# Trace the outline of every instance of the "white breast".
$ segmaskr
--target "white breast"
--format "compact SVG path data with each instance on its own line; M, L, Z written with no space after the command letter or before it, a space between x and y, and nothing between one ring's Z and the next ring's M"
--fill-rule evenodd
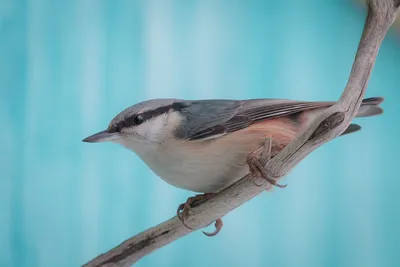
M160 144L155 150L137 151L137 153L152 170L159 176L167 182L177 187L193 191L209 193L216 192L222 189L232 183L246 174L249 168L244 164L237 164L239 159L236 159L234 154L228 154L212 145L213 141L206 141L196 145L194 149L189 142L176 142L165 144Z

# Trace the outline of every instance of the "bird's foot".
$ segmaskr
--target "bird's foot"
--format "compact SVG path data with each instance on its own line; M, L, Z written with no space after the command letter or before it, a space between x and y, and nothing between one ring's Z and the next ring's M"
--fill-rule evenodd
M204 235L209 236L207 237L211 237L217 235L219 233L223 226L223 222L221 218L220 218L216 220L214 226L215 226L215 230L214 231L210 233L203 231L202 231Z
M284 188L288 185L282 185L277 183L276 179L271 178L268 174L264 166L271 159L272 149L272 137L267 137L265 141L264 146L255 151L248 155L247 159L247 163L249 167L250 174L252 178L261 178L271 184L280 188ZM254 184L258 186L262 186L264 184L257 184L254 180Z
M189 211L193 211L191 206L192 204L196 204L200 202L208 199L214 195L214 193L206 193L204 194L199 194L193 197L189 197L185 203L180 204L177 210L177 215L178 219L182 222L185 227L192 230L192 228L188 226L185 222L185 218L189 215ZM206 232L203 231L204 234L209 237L217 235L220 231L223 225L221 218L220 218L215 221L215 231L210 233Z

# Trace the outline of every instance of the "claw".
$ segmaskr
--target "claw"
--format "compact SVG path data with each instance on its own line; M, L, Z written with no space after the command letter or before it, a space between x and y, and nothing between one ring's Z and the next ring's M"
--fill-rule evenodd
M268 182L275 186L279 188L286 188L287 186L287 184L283 184L283 185L276 182L277 181L273 179L269 179L271 180L268 180Z
M185 204L187 203L183 203L179 205L177 211L177 216L178 218L182 223L185 227L191 230L194 230L186 224L182 215L183 215L184 212L186 214L187 212L185 210L185 206L186 208Z
M181 212L184 208L184 204L180 204L177 209L177 213L176 211L177 215L177 217L180 217L181 213Z
M197 196L193 197L191 197L187 199L187 200L184 204L184 208L185 208L190 211L194 211L193 210L191 206L191 205L195 200L195 199Z
M272 143L272 139L269 135L264 142L264 146L249 155L247 159L247 162L249 166L250 173L253 177L255 176L255 172L259 173L261 177L269 183L279 188L286 188L287 184L283 185L279 184L275 179L271 179L267 173L263 165L264 165L271 159ZM254 180L253 183L257 186L261 186L264 184L257 184Z
M255 180L254 178L253 183L254 185L258 187L260 187L264 185L264 183L262 183L258 184Z
M203 231L202 231L204 235L209 236L207 237L211 237L217 235L219 233L223 226L223 222L221 218L220 218L216 220L214 226L215 224L215 231L210 233Z
M185 206L183 203L179 205L176 212L178 218L183 224L183 220L181 211L183 211Z
M206 193L201 195L197 195L193 197L188 198L186 202L179 205L177 209L177 216L178 218L186 228L192 230L194 229L190 227L185 223L185 219L184 217L188 215L188 212L193 210L191 206L192 203L197 201L201 201L201 200L210 198L213 194L211 193ZM215 231L211 233L203 232L206 236L214 236L218 234L221 229L223 225L222 220L218 218L215 222L215 226L216 230Z
M286 188L287 186L287 184L283 185L279 184L275 179L270 178L266 172L265 168L258 162L260 161L256 161L255 164L257 168L260 172L261 173L261 177L274 186L278 187L279 188Z

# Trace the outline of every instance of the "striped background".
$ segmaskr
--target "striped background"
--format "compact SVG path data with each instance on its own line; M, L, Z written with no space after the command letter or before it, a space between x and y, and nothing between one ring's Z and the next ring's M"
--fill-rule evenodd
M346 82L365 17L365 10L347 0L242 1L238 0L73 0L69 1L35 0L0 0L0 148L0 266L21 267L78 266L129 237L174 215L177 205L193 193L173 188L154 175L133 153L113 144L90 145L81 143L82 138L104 128L116 113L136 102L151 98L171 97L188 98L243 98L274 97L307 100L333 100L338 98ZM299 165L285 180L289 185L287 189L261 195L225 217L225 226L217 238L206 238L199 232L184 238L142 260L137 266L308 266L400 266L398 246L400 239L399 151L400 123L400 40L392 30L382 46L368 90L368 96L385 96L385 115L361 121L362 132L335 140L316 151Z

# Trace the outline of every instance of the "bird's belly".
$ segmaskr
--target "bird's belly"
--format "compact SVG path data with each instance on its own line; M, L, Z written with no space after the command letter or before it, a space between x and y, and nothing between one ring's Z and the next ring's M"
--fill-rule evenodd
M248 173L248 167L244 164L240 166L234 166L235 162L222 162L220 160L212 162L209 160L199 161L198 158L186 158L178 160L167 157L161 160L154 160L150 162L145 160L147 165L161 178L170 184L176 187L196 192L211 193L217 192L228 186Z
M245 175L249 171L246 166L239 168L238 167L227 169L226 166L214 166L202 163L191 164L190 160L186 159L177 166L172 163L168 165L159 164L161 165L151 167L152 170L164 180L174 186L188 190L197 192L210 193L217 192L226 187Z

